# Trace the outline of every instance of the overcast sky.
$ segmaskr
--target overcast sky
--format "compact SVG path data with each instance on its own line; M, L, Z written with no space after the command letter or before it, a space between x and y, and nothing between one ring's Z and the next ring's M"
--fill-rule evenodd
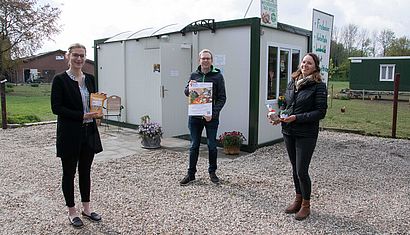
M58 49L66 50L70 43L79 42L87 46L87 58L93 59L92 47L94 40L113 36L124 31L137 31L144 28L165 26L173 23L188 24L197 20L211 18L219 21L243 18L249 4L252 0L117 0L113 1L91 0L39 0L40 4L48 3L61 9L60 23L62 27L62 32L54 37L56 42L48 41L39 52L53 51ZM406 0L282 0L278 0L278 22L311 30L312 10L314 8L325 12L334 15L334 24L338 29L350 23L356 24L361 28L367 28L370 33L375 30L390 29L399 37L404 36L410 37L410 12L410 1ZM254 0L246 17L259 16L260 0Z

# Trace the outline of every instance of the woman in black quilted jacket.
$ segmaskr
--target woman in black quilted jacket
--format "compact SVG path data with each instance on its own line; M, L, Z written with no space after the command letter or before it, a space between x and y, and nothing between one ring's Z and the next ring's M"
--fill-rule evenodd
M293 178L296 194L295 201L285 209L285 213L296 213L295 219L302 220L308 217L310 213L311 182L308 171L310 163L317 141L319 129L319 120L325 118L327 107L327 91L326 84L322 82L320 73L319 60L318 56L313 53L307 53L304 57L297 71L292 74L292 79L288 84L285 96L286 104L286 109L290 115L272 123L275 124L282 123L282 131L284 140L293 170Z

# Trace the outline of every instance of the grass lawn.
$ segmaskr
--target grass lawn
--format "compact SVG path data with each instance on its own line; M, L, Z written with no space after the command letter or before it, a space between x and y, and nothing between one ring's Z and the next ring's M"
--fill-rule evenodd
M393 109L393 102L389 100L370 100L352 99L348 100L332 99L332 101L329 97L328 102L329 107L325 119L321 121L321 126L325 128L346 129L351 130L362 131L367 134L382 136L391 136ZM410 138L410 102L398 102L398 114L396 132L396 136L402 138ZM329 85L329 95L331 92L330 90L333 83L334 93L335 94L344 88L348 88L348 82L331 82ZM346 107L346 112L342 114L341 109L342 107Z
M333 94L335 94L339 92L340 92L341 89L344 89L349 88L349 82L332 81L329 81L328 86L328 93L329 95L332 94L332 87L333 89Z
M329 108L325 119L321 121L321 127L327 128L342 129L361 131L367 134L382 136L391 136L393 102L386 100L370 100L352 99L348 100L334 99L329 98L328 101ZM29 85L19 85L8 89L13 89L13 92L7 93L7 108L8 116L21 115L36 115L42 121L56 120L56 116L51 112L50 103L50 98L51 84L40 84L40 87L32 87ZM396 136L400 138L410 138L410 106L409 102L399 102L398 109L398 116L396 132ZM335 94L344 88L349 88L348 82L333 82L331 81L328 86L330 95L332 86ZM346 111L344 114L339 110L343 107L346 107Z
M41 84L37 87L33 87L25 84L26 85L17 85L7 89L11 91L6 94L6 106L8 119L14 119L18 116L29 116L33 115L37 117L40 121L45 121L56 120L56 116L52 113L50 104L50 100L51 84ZM24 117L21 119L24 120Z

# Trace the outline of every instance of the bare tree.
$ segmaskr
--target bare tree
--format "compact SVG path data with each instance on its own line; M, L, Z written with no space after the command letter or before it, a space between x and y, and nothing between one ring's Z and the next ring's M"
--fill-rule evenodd
M51 7L49 4L43 5L37 4L37 0L0 0L0 78L5 72L5 65L9 64L10 58L17 58L23 56L32 54L41 47L46 40L52 40L52 37L60 32L60 28L57 21L61 12L58 8Z
M376 30L375 29L372 33L371 45L370 50L371 55L374 57L377 55L377 49L378 35L378 31Z
M351 54L355 48L356 42L358 35L358 26L353 24L349 24L349 25L342 28L342 43L347 51L349 56Z
M361 29L358 34L358 43L357 47L360 51L361 56L367 56L371 53L370 52L371 39L369 38L367 29Z
M392 42L386 50L386 55L389 56L409 56L410 54L410 39L409 39L405 36L402 37L397 39L393 39Z
M332 35L332 39L335 43L339 43L340 41L340 29L336 26L333 27Z
M387 49L392 43L395 38L395 33L389 29L385 29L381 31L378 37L378 40L382 48L382 55L384 56L386 55L386 51Z

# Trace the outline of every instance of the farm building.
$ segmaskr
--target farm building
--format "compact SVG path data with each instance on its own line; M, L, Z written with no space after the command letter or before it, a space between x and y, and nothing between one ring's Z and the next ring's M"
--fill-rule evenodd
M363 90L383 93L384 92L392 92L394 89L394 78L396 73L400 73L400 81L399 92L410 92L410 56L396 56L394 57L350 57L350 68L349 77L351 90Z
M227 101L221 113L219 131L218 135L226 131L240 131L247 137L242 149L251 152L262 146L267 145L282 139L281 127L268 124L266 104L277 105L277 98L283 94L292 72L296 70L302 56L308 51L311 40L311 31L279 23L276 29L261 25L261 18L251 18L217 22L211 19L201 20L185 25L174 24L158 28L148 28L133 32L125 32L108 39L95 40L94 44L96 69L99 91L122 97L122 102L125 108L121 120L129 125L138 125L142 115L150 115L151 119L160 123L163 127L166 136L185 136L189 135L188 124L188 101L183 91L188 81L190 73L198 67L198 53L205 48L210 49L214 55L213 65L222 70L225 80Z
M60 73L68 69L68 63L65 57L66 51L60 50L43 53L19 59L20 61L17 66L16 74L10 82L17 83L34 82L38 81L45 82L51 82L55 74ZM85 64L83 68L84 72L94 74L94 62L87 59Z

